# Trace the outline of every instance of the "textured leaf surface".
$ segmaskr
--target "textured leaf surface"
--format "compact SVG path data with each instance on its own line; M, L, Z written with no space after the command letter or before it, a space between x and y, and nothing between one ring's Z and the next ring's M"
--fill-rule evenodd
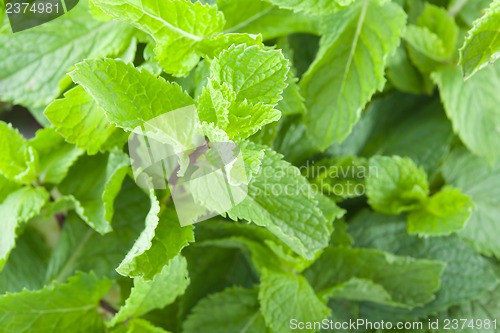
M479 70L496 61L500 56L500 1L494 0L485 14L473 23L473 27L468 33L463 46L460 51L460 63L465 77L469 78Z
M22 187L18 190L10 194L0 205L0 215L2 219L0 223L2 230L0 237L0 269L3 267L12 249L15 247L16 233L21 225L37 215L49 198L47 191L43 188Z
M164 1L156 0L92 0L93 3L106 13L118 19L131 24L152 36L157 44L154 51L160 64L166 72L179 76L187 74L199 62L199 56L196 51L197 44L205 38L214 35L223 29L225 22L222 13L218 12L215 6L205 5L200 2L192 2L188 0L168 0Z
M382 89L385 82L384 73L387 57L396 50L405 21L405 14L400 7L393 3L387 2L383 5L376 1L361 0L328 18L326 25L323 29L325 33L321 41L320 48L316 59L304 76L301 83L308 109L307 118L308 135L315 145L323 150L335 142L342 142L351 131L354 124L359 120L360 112L376 91Z
M309 14L319 15L323 15L330 14L341 9L356 1L354 0L292 0L265 0L281 8L290 9L299 12L305 12Z
M370 249L354 249L329 247L319 258L304 274L318 293L326 297L337 296L346 296L346 289L352 294L356 290L360 295L367 286L366 282L361 284L359 282L353 283L353 278L372 281L368 289L373 289L377 285L379 294L390 296L379 303L410 308L420 306L434 299L434 293L440 289L440 277L445 267L444 263L438 261L418 260L406 257L399 257L379 251ZM373 297L370 293L366 293L365 297ZM362 300L361 296L357 296L358 300ZM406 281L402 284L397 281Z
M408 232L411 234L417 234L421 236L437 236L448 235L454 232L460 231L465 225L472 213L474 204L468 196L462 193L457 189L449 187L445 187L444 189L435 194L426 201L421 208L411 212L408 216Z
M284 333L293 332L289 324L292 318L300 322L307 321L320 321L329 315L330 309L318 298L306 279L302 275L297 275L273 273L267 273L262 275L259 293L259 299L261 306L261 310L266 323L275 331ZM315 332L315 330L307 329L297 331L304 332Z
M113 205L115 199L120 189L129 165L129 159L127 155L118 150L114 150L107 154L101 154L94 156L84 156L78 160L76 164L71 168L65 180L59 186L61 193L71 196L74 200L76 205L76 211L83 220L98 232L102 234L112 231L111 220L114 212ZM81 183L80 178L85 176L85 181Z
M71 278L66 284L56 284L37 291L24 291L20 293L0 296L0 319L2 323L1 331L6 333L39 332L71 331L76 332L99 332L104 329L102 319L97 310L99 300L103 297L111 286L110 280L98 280L94 274L81 274Z
M376 210L388 214L392 214L396 215L417 208L426 200L429 193L429 186L425 172L423 169L417 167L411 159L407 158L402 158L397 156L389 157L376 156L370 159L369 163L370 169L369 175L366 181L366 190L369 204Z
M75 144L80 148L86 150L88 154L92 155L98 153L106 143L117 131L114 125L105 117L104 110L97 106L96 102L92 98L81 86L78 86L65 93L64 98L54 101L43 113L54 126L59 134L63 136L70 143Z
M500 211L500 164L497 163L493 165L481 160L464 150L456 150L445 163L443 167L443 173L447 181L460 189L472 198L476 207L468 223L465 228L459 235L472 243L477 250L486 255L493 255L500 259L500 244L495 240L497 235L500 231L500 225L498 218ZM482 73L478 74L469 80L469 81L474 79Z
M70 73L73 80L78 83L94 98L97 103L106 113L108 119L119 127L131 131L145 122L167 112L193 104L193 100L184 92L180 86L174 83L168 83L162 78L158 78L145 69L137 69L130 65L118 60L107 59L105 60L90 60L79 63L74 71Z
M6 178L17 183L23 183L27 184L36 179L38 168L38 154L34 148L28 145L24 138L17 129L13 128L11 124L0 121L0 150L2 153L2 157L0 160L0 173Z
M44 107L60 94L61 88L59 84L69 69L76 63L86 58L94 58L106 56L117 55L129 44L134 30L122 24L114 22L104 22L95 20L89 13L84 1L81 1L78 6L60 18L36 28L13 34L9 33L0 33L0 52L2 56L0 60L0 96L2 100L35 107Z
M248 196L242 202L230 210L227 214L232 218L241 218L267 228L297 253L310 260L317 251L325 247L328 243L331 227L319 208L311 188L306 179L302 176L297 168L282 160L282 156L267 148L259 173L249 183Z
M160 273L163 267L179 254L182 249L194 240L193 228L191 224L182 228L174 209L170 207L163 210L159 217L160 209L160 203L152 191L150 194L151 204L151 208L146 218L145 224L145 228L117 269L120 274L136 278L142 278L146 280L151 280L156 274Z
M500 110L498 106L500 102L500 96L497 92L500 85L500 64L496 63L479 72L475 76L464 82L459 68L448 67L432 75L439 88L441 99L445 107L446 112L452 123L455 131L464 143L471 151L492 161L496 160L500 155L498 148L498 140L500 136Z
M138 317L154 309L160 309L173 302L178 296L183 294L189 283L186 258L178 256L170 261L152 280L146 281L141 278L134 279L134 286L131 291L130 295L127 299L124 306L121 307L119 311L111 321L110 324L112 326L131 318Z
M183 332L188 333L202 332L211 333L232 333L236 332L259 333L265 333L269 331L266 326L260 310L257 291L240 288L234 288L225 290L219 293L211 295L200 301L191 314L184 323L183 328Z

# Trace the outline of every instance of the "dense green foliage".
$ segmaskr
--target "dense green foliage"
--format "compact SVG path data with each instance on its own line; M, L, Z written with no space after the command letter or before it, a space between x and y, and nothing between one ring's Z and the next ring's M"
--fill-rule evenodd
M31 135L18 120L0 122L0 333L44 332L186 332L230 333L243 332L394 332L388 328L345 327L338 329L312 327L313 322L343 323L358 320L423 323L423 328L412 332L446 332L445 319L476 319L453 331L500 333L500 129L500 30L500 0L81 0L76 7L56 20L13 34L3 4L0 9L0 120L27 109L39 126ZM178 176L197 155L189 136L201 127L207 142L236 142L244 159L245 198L230 209L221 209L216 186L207 193L200 183L193 182L193 201L217 215L194 225L182 225L170 188L139 187L128 135L144 133L145 126L180 153ZM175 121L147 126L152 119L195 105L200 122ZM428 322L440 320L440 327L428 327Z

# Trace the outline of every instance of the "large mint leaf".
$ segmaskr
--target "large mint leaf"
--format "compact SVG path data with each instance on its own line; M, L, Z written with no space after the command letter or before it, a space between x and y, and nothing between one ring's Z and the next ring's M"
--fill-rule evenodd
M494 63L464 82L459 67L448 67L431 75L439 88L441 99L445 107L446 112L452 123L454 130L469 149L476 154L493 161L500 157L498 146L500 119L500 110L498 106L500 102L500 95L497 88L500 81L500 63Z
M446 187L432 196L424 203L422 207L408 214L408 232L411 234L417 234L421 236L439 236L448 235L454 232L460 231L465 225L472 213L474 204L470 198L459 190L451 187Z
M17 183L29 183L35 180L38 172L38 152L32 147L31 147L17 129L13 128L11 124L0 121L0 150L2 153L2 157L0 160L0 173L6 178Z
M429 185L427 180L427 176L424 170L416 166L412 160L408 158L375 156L369 160L369 173L366 182L366 192L369 204L377 211L395 215L418 208L422 203L426 201L429 193Z
M465 77L468 78L475 74L479 70L492 63L500 57L500 38L498 38L500 31L499 20L500 22L500 1L496 0L491 3L485 14L474 22L472 28L468 33L463 46L460 51L460 63Z
M297 168L282 160L282 156L271 150L266 148L260 171L250 181L248 189L248 195L243 201L228 212L229 216L234 219L238 218L245 219L267 228L297 253L308 259L312 259L317 251L327 246L331 231L331 226L319 208L318 203L315 199L315 193Z
M38 214L49 198L49 195L45 189L40 187L36 188L28 187L23 187L18 190L10 194L0 205L0 216L2 216L2 220L0 223L2 231L0 238L0 269L3 267L11 251L15 247L16 234L20 225L26 222Z
M147 281L140 278L134 279L134 285L129 296L117 314L112 319L109 325L113 326L117 324L133 318L138 317L155 309L160 309L173 302L179 296L183 294L189 283L186 259L181 256L177 256L170 261L152 280Z
M3 202L8 195L20 187L22 186L9 180L0 174L0 203Z
M38 27L17 33L0 33L0 52L2 56L0 60L0 99L33 107L44 107L60 94L61 90L70 83L65 80L61 88L59 84L64 77L67 71L76 63L84 59L116 55L128 46L133 34L133 29L125 25L114 22L106 22L98 21L91 16L84 1L80 1L76 8L55 20Z
M211 333L232 333L236 332L259 333L265 333L269 332L266 326L260 310L258 299L258 294L256 290L250 290L236 287L236 288L227 289L222 292L211 295L201 300L196 306L183 325L183 332L188 333L202 332Z
M356 0L265 0L281 8L293 10L297 12L304 12L309 14L318 15L325 15L330 14L339 10L349 5Z
M182 249L190 243L194 241L193 226L189 225L184 227L181 226L174 208L170 207L164 208L160 213L160 203L156 197L153 190L150 190L151 208L145 220L145 228L117 269L121 275L150 280L157 274L161 272L162 268L178 255Z
M114 212L113 205L115 199L118 194L129 166L129 157L124 153L118 150L114 150L109 153L92 156L82 156L69 171L67 176L59 187L60 193L73 197L76 207L76 211L83 220L98 232L102 234L112 231L111 220ZM83 176L85 181L81 181Z
M267 325L277 332L286 333L295 331L292 327L292 318L299 322L309 322L320 321L325 318L330 314L330 309L318 298L313 289L305 278L301 275L274 273L267 272L261 276L261 283L259 293L259 299L261 306L261 310ZM316 332L316 329L301 329L300 332Z
M131 24L152 36L157 44L154 51L160 64L166 72L179 76L186 75L198 63L200 56L197 52L197 46L203 39L211 36L221 31L225 23L223 15L213 6L205 5L200 2L192 2L188 0L168 0L164 1L156 0L92 0L93 4L111 16Z
M453 152L449 158L445 162L443 168L443 174L447 182L459 188L473 199L476 207L464 230L460 234L460 236L471 242L477 250L486 255L493 255L500 259L500 244L496 240L496 236L500 231L500 225L498 218L500 211L500 207L498 198L500 197L500 162L492 165L478 158L464 150L458 150ZM468 81L470 81L481 75L480 71Z
M109 120L119 127L131 131L145 122L167 112L195 103L182 89L178 84L166 82L163 78L158 78L145 69L138 69L119 60L105 59L107 60L87 60L76 65L76 69L69 74L73 80L81 85L105 112Z
M406 15L399 6L391 2L380 3L379 1L361 0L325 20L324 35L320 44L320 49L314 62L304 76L301 83L308 109L307 118L308 135L315 145L323 150L335 142L342 142L351 131L353 126L359 119L361 111L376 91L384 87L384 70L388 56L394 52L398 46Z
M38 332L59 332L70 330L76 332L100 332L104 330L102 318L98 312L98 302L107 292L111 285L110 280L98 280L94 274L81 274L70 278L67 284L55 284L36 291L25 291L15 294L8 294L0 297L0 318L3 332L16 333L37 331Z
M419 318L424 318L439 311L443 311L451 306L475 299L480 295L491 291L498 283L498 279L487 261L467 244L455 236L423 238L408 235L403 216L390 216L364 211L356 216L349 225L348 231L353 236L355 247L372 248L402 256L409 256L419 259L427 259L441 261L446 263L445 269L441 277L441 287L433 301L423 306L412 310L408 310L379 305L363 304L361 311L361 318L376 320L411 320Z
M445 266L443 262L427 260L417 260L406 257L399 257L373 249L361 249L337 248L329 247L304 274L317 292L325 297L336 297L354 300L366 300L384 304L409 308L419 307L434 299L434 294L440 287L440 278ZM364 288L376 289L379 296L375 300L369 293L363 292ZM402 279L405 283L399 283Z
M79 156L83 153L83 151L72 145L65 142L63 138L52 128L46 128L37 131L36 136L29 142L31 146L35 148L39 156L39 165L38 178L41 183L45 183L58 184L65 178L70 168L75 162Z
M147 195L130 179L126 178L122 188L115 201L115 212L112 223L113 227L113 232L101 235L92 229L73 212L67 215L59 240L50 259L45 279L47 283L53 280L63 282L77 271L93 271L100 277L107 277L115 279L121 277L115 270L134 243L143 228L144 220L150 208L150 202Z
M92 98L81 86L78 86L65 93L63 99L59 99L50 104L44 112L45 115L54 126L57 132L65 138L70 143L74 144L81 149L86 150L88 154L92 155L98 153L114 135L116 136L118 132L115 126L109 122L105 115L104 110L100 108Z

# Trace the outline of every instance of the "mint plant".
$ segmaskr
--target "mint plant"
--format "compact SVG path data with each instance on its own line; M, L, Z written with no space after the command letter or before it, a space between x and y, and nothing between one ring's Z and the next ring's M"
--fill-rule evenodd
M18 32L7 13L11 1L0 1L0 174L0 332L180 332L185 333L286 332L500 332L500 247L497 236L500 232L499 92L500 88L500 0L80 0L75 7L49 22ZM37 130L30 132L25 122L36 123Z

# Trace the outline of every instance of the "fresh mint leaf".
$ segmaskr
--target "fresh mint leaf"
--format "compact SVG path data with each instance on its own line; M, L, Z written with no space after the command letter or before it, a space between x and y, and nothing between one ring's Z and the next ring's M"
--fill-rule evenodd
M160 273L164 266L176 257L185 246L194 241L193 227L190 225L182 227L175 212L171 206L160 211L160 203L156 197L153 190L150 191L151 208L146 218L145 224L145 228L117 269L121 275L150 280Z
M69 84L68 80L63 80L68 69L78 62L84 59L117 55L130 43L134 30L125 25L114 22L104 22L94 19L90 14L86 5L86 1L81 1L75 8L60 18L35 28L13 34L9 31L0 34L0 96L2 100L33 107L44 107L59 95L62 89L66 88Z
M282 160L282 156L267 148L259 173L254 176L248 187L248 195L245 200L230 210L227 215L233 219L244 219L267 228L297 253L308 259L312 259L315 253L327 245L331 229L327 220L319 208L312 189L297 168Z
M258 294L256 290L251 290L235 287L236 288L227 289L219 293L213 294L201 300L193 310L192 314L188 317L183 326L183 332L190 333L203 331L209 333L230 333L237 332L260 333L266 333L271 331L266 326L260 310L258 299Z
M29 141L30 146L36 150L39 156L39 163L38 180L42 183L58 184L65 178L70 168L76 161L83 151L72 145L65 142L63 138L52 128L45 128L37 132L35 137Z
M40 187L35 188L28 186L19 189L11 193L0 205L0 216L2 216L2 229L0 247L0 269L2 269L10 253L15 246L16 237L20 227L38 214L49 198L49 195L45 189Z
M369 162L369 173L366 182L366 192L370 206L377 211L395 215L416 209L426 200L429 193L429 185L427 180L427 176L424 170L416 166L412 160L408 158L402 158L397 156L391 157L380 157L372 157Z
M301 83L308 109L307 118L308 135L318 148L323 150L335 142L342 142L351 131L354 124L359 120L360 112L376 91L382 89L385 83L384 72L387 58L396 50L405 20L405 14L399 6L390 2L382 4L377 1L371 1L361 0L328 18L323 29L325 32L337 31L337 33L326 33L321 40L320 49L314 62L304 76Z
M61 193L72 197L75 203L77 213L85 222L99 233L104 234L112 230L111 221L114 212L113 205L115 199L120 190L121 186L129 167L129 158L122 152L118 150L114 150L109 153L92 156L84 156L78 160L75 164L69 171L67 176L59 186ZM82 175L85 177L86 182L80 182Z
M491 161L495 161L500 155L497 148L498 137L496 129L500 123L500 114L497 107L500 97L496 92L496 88L500 74L500 64L495 64L482 70L465 82L458 67L448 67L434 73L432 77L439 87L440 95L447 114L453 125L453 129L468 148L474 153L486 158Z
M0 318L4 332L27 332L34 329L40 332L62 331L69 327L81 332L98 332L104 329L103 321L98 312L98 302L107 293L112 283L108 280L99 280L95 275L82 273L73 277L65 284L55 284L36 291L28 291L0 296Z
M81 85L105 112L108 119L115 125L128 131L132 131L146 122L164 113L194 104L193 100L185 93L179 85L167 82L162 78L158 78L146 70L136 68L119 60L105 59L87 60L76 65L74 71L69 74L75 82Z
M287 274L267 272L261 276L261 283L259 291L259 299L263 316L267 325L275 331L284 333L293 331L290 324L293 318L299 322L309 322L320 321L329 315L330 310L318 297L306 279L300 275ZM301 332L315 332L315 329L302 329Z
M134 1L130 0L113 1L109 0L92 0L92 3L107 14L122 21L129 23L152 36L156 43L154 51L160 64L166 72L179 76L184 76L199 63L200 56L197 49L199 43L205 38L210 37L222 31L225 23L223 14L218 12L215 6L205 5L200 2L192 2L188 0L169 0L165 1L151 0Z
M80 85L65 93L64 98L57 100L50 104L44 112L45 115L54 126L57 132L65 138L70 143L74 144L81 149L86 150L89 155L93 155L102 150L106 145L107 141L117 135L118 131L114 125L109 122L105 115L104 110L100 108L92 98Z
M468 33L463 46L460 50L460 62L465 78L469 78L479 70L490 64L494 63L500 56L500 42L497 35L500 34L500 29L498 23L500 19L500 1L494 0L490 5L485 14L480 18L473 22L472 28Z
M409 213L408 218L408 232L411 234L417 234L421 236L437 236L448 235L463 229L472 213L474 204L470 198L459 190L451 187L446 187L430 197L423 205L423 207Z
M303 1L299 0L265 0L281 8L283 8L315 15L327 15L342 9L347 6L355 2L355 0L334 0L330 1L320 0L307 0Z
M189 282L186 259L178 255L170 261L153 279L148 281L141 278L134 279L134 286L129 297L116 315L112 319L109 323L109 326L113 326L130 319L138 317L156 308L162 308L171 303L179 296L183 294Z

